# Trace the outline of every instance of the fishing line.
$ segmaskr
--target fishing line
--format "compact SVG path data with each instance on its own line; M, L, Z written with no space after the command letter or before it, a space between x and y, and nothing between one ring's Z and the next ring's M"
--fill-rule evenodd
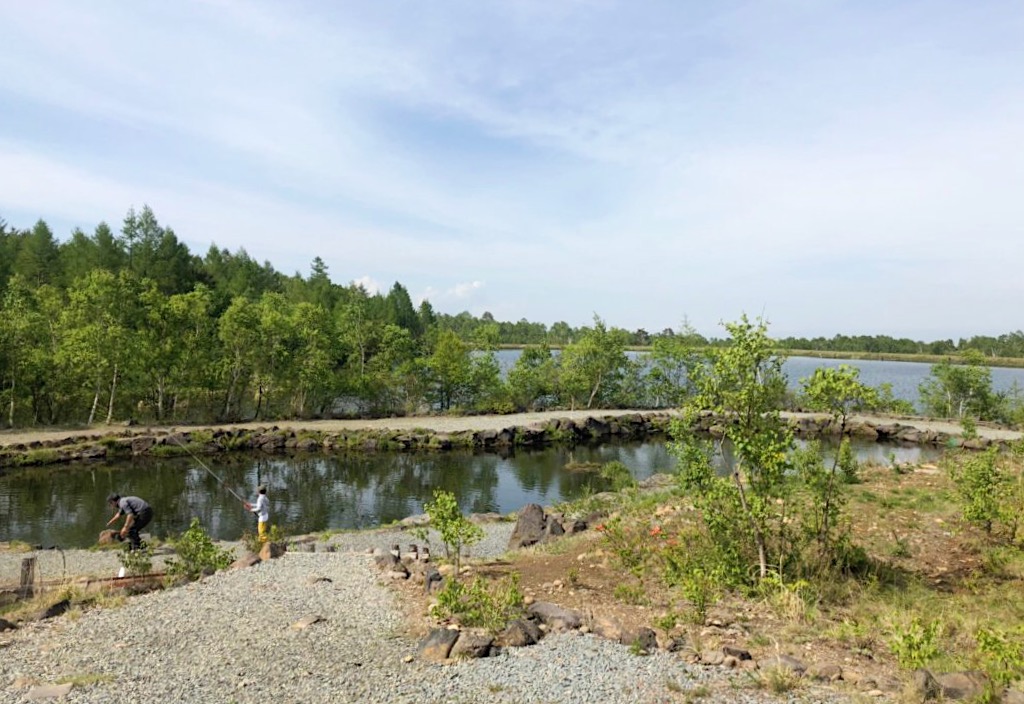
M202 467L222 485L228 491L240 501L244 504L248 502L242 497L227 485L225 481L219 476L186 446L179 440L174 433L169 437L183 449Z

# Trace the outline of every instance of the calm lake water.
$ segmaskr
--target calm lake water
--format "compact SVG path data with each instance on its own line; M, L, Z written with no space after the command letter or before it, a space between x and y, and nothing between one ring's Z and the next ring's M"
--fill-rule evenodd
M390 453L297 457L203 457L209 467L240 495L253 494L253 487L266 482L272 505L271 522L282 526L291 535L330 529L370 527L421 513L436 487L455 493L464 512L512 512L531 502L548 505L609 488L592 473L566 470L567 463L621 461L641 480L657 472L672 471L674 462L663 441L653 441L571 448L559 447L533 451L519 450L508 456L464 452L405 454ZM211 474L192 459L149 459L124 462L17 470L0 475L0 541L17 540L46 546L79 547L91 546L111 515L104 498L112 491L141 496L154 506L155 517L150 530L159 537L182 532L194 516L218 539L237 539L245 529L254 529L255 519ZM929 461L940 454L934 448L903 447L866 443L857 446L858 456L886 464L891 453L901 462Z
M837 360L794 356L786 359L782 368L792 389L800 389L800 380L811 376L817 367L833 368L845 364L860 370L860 381L868 386L877 387L883 383L891 383L893 396L898 399L909 401L917 406L919 399L919 387L930 374L932 365L927 363L867 360ZM990 367L993 389L998 392L1009 392L1015 385L1024 392L1024 368ZM511 368L520 355L521 350L510 349L497 351L496 355L503 370ZM634 358L642 353L628 352Z

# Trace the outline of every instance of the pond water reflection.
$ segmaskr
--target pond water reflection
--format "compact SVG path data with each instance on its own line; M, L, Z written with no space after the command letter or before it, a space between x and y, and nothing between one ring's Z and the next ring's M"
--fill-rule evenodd
M370 527L420 513L436 487L455 493L464 512L512 512L531 502L548 505L609 488L595 473L565 469L568 463L623 462L639 480L674 468L674 461L662 439L645 442L519 450L507 456L467 452L425 453L363 453L339 455L203 457L203 461L239 495L252 495L257 484L267 483L272 506L271 522L293 535L331 529ZM194 516L218 539L236 539L255 522L236 497L194 459L139 459L125 462L17 470L0 475L0 541L17 540L46 546L79 547L90 546L111 515L104 499L110 491L143 497L155 507L152 530L158 537L182 532ZM855 445L859 458L888 464L891 452L899 462L931 461L941 453L935 449L864 443Z

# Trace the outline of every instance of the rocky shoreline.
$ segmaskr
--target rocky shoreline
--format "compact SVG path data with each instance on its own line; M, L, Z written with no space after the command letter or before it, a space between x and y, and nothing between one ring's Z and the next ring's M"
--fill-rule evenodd
M612 439L637 440L665 434L675 414L668 412L617 411L613 412L571 412L458 418L428 417L356 422L317 421L284 423L270 426L250 424L188 428L127 428L115 433L49 433L40 436L0 435L0 468L108 460L144 456L213 455L229 452L295 453L446 451L461 448L498 452L515 447L536 447L557 443L605 442ZM1021 433L1001 428L979 427L977 437L964 440L958 423L927 419L854 416L845 428L848 435L874 441L978 449L1018 439ZM830 418L824 414L786 413L786 417L798 438L813 438L837 434ZM720 432L725 421L707 413L698 419L698 428L711 433Z

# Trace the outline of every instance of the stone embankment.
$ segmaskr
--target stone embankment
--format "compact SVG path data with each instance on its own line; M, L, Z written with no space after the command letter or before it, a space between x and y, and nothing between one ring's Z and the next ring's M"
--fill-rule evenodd
M352 421L283 422L272 426L249 424L195 427L125 428L117 433L106 431L15 433L0 434L0 467L53 464L95 460L109 460L137 456L213 455L233 451L273 453L303 453L363 451L445 451L462 448L499 452L514 447L537 447L555 443L603 442L611 439L636 440L666 433L674 412L610 411L565 411L494 416L438 416ZM1020 432L991 427L978 427L978 436L964 441L959 424L928 419L857 416L850 418L846 430L849 435L875 441L977 449L1018 439ZM789 413L785 415L798 437L811 438L837 434L829 415L808 413ZM712 433L721 432L727 420L707 413L698 420L699 429Z

